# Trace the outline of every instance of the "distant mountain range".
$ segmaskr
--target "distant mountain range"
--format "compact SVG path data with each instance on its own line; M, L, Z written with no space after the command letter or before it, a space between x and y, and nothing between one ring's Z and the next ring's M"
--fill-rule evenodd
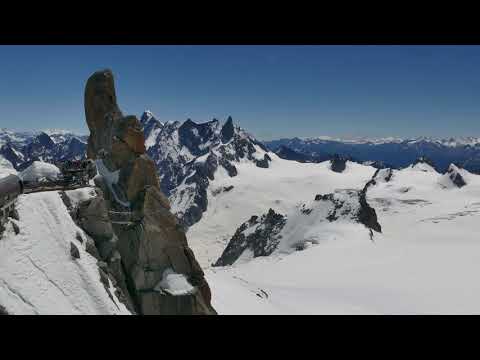
M42 161L52 163L63 161L69 159L80 159L86 157L86 149L88 136L84 135L78 135L67 131L59 130L49 130L34 132L15 132L4 129L0 129L0 156L9 161L16 170L22 170L29 166L34 161Z
M169 198L172 204L172 208L184 226L188 228L200 220L208 205L208 195L210 191L221 191L217 189L211 190L209 184L218 176L236 177L239 164L246 162L258 168L268 168L273 153L282 159L305 163L318 163L329 160L343 168L346 160L379 168L405 168L421 157L428 158L439 172L445 173L452 163L473 173L480 173L480 137L440 139L429 138L405 139L394 138L374 139L337 139L328 137L279 139L262 143L246 131L235 125L230 116L223 124L217 119L203 123L196 123L189 119L184 122L162 122L151 112L146 110L139 119L144 130L145 140L148 155L154 160L158 170L162 190ZM34 132L15 132L0 128L0 157L9 161L16 170L21 171L37 160L54 163L70 159L80 159L86 156L87 136L61 130L49 130Z
M345 140L326 137L316 138L287 138L265 142L266 146L284 159L312 162L318 162L337 154L359 162L372 161L386 164L392 167L399 168L406 167L420 157L426 157L433 161L438 171L445 172L452 162L474 173L480 173L480 139L475 137L440 139L421 137L413 139L386 138L382 139L363 139Z
M367 313L478 313L478 289L465 291L465 284L474 284L478 273L477 225L480 208L480 175L471 174L480 170L480 143L478 139L369 139L295 138L261 142L236 124L232 118L197 123L189 119L183 122L161 121L147 110L140 118L144 133L147 152L156 165L162 190L168 197L172 210L187 232L188 242L212 287L212 301L219 313ZM0 286L0 313L72 313L80 303L85 313L125 313L117 292L107 293L114 285L103 272L110 265L90 258L96 242L78 229L67 210L78 206L80 199L94 197L92 189L79 189L57 194L53 192L25 195L17 200L17 213L3 232L0 242L5 245L0 253L0 271L13 287ZM22 170L36 159L52 163L86 156L87 137L66 131L13 132L2 128L0 132L0 177ZM61 306L50 306L53 293ZM72 286L81 290L72 292Z

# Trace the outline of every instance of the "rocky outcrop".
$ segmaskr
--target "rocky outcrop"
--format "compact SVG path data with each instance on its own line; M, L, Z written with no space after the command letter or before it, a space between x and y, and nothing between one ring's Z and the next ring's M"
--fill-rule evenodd
M362 190L359 194L359 204L360 206L357 212L356 216L359 222L363 224L368 228L377 232L382 232L381 226L378 221L375 209L369 205L366 199L366 192ZM371 237L373 237L372 234L371 232Z
M19 221L19 215L15 207L15 203L8 209L2 209L2 211L0 211L0 240L2 240L3 235L5 231L8 227L9 228L17 235L19 234L20 230L19 226L18 225L15 220Z
M257 167L264 168L269 168L269 161L271 161L271 159L268 154L264 154L264 158L260 160L257 159L256 162L255 161Z
M119 122L123 116L117 104L113 75L110 71L101 71L94 74L88 79L85 90L85 108L86 120L90 133L88 141L87 156L92 159L96 159L101 152L111 153L112 149L113 131L115 124Z
M73 259L78 259L80 258L80 254L79 250L76 245L72 242L70 244L70 254Z
M295 251L303 250L312 244L317 244L322 238L322 227L329 223L338 223L338 233L342 232L342 224L349 223L355 223L362 224L368 231L369 238L373 240L373 232L381 232L381 227L378 221L375 210L367 202L365 192L357 190L338 190L333 193L325 194L317 194L311 203L302 205L294 209L286 215L278 214L272 209L260 217L254 215L246 222L240 225L220 257L212 266L224 266L231 265L240 260L247 261L259 256L267 256L277 252L289 253ZM312 228L317 226L321 228L316 228L312 232Z
M346 165L347 159L344 157L337 155L335 155L330 161L331 165L330 167L332 171L339 173L341 173L346 169Z
M257 216L253 216L246 222L241 225L237 230L220 257L212 266L224 266L231 265L247 250L251 251L251 257L266 256L271 254L277 247L280 240L279 234L285 225L286 221L286 217L280 214L276 213L272 208L267 213L260 218Z
M332 205L327 217L327 220L331 222L336 221L341 218L345 218L354 220L364 225L368 228L377 232L381 232L381 226L378 222L377 216L374 208L369 205L366 199L366 192L363 190L339 190L334 193L323 195L319 194L315 196L315 201L321 201L329 203Z
M363 192L366 193L366 192L371 186L375 186L378 182L389 182L391 179L393 175L393 170L390 168L385 168L383 169L377 169L373 176L372 177L366 184L363 189Z
M97 248L102 259L108 259L112 254L115 248L115 244L117 241L109 216L106 202L100 192L95 198L81 202L76 210L77 210L76 218L79 225L94 241Z
M146 153L145 142L141 124L134 116L123 116L116 102L113 75L108 69L93 74L87 82L85 92L85 112L90 134L88 142L88 156L97 160L99 174L95 179L95 183L101 190L98 197L80 205L79 210L82 226L94 239L102 259L108 266L109 271L114 275L118 283L124 280L127 294L131 298L136 312L140 314L216 314L210 303L210 290L203 273L187 243L186 236L176 218L170 211L169 201L161 191L156 166ZM172 274L184 280L184 290L172 289L175 284L171 283ZM191 132L205 131L187 122L182 131ZM191 151L200 151L199 145L193 141L187 144Z
M448 168L447 172L448 176L453 183L453 184L459 188L463 187L463 186L467 185L467 184L460 172L460 170L456 165L452 164Z
M232 118L233 117L229 116L226 122L222 128L221 133L221 137L222 143L226 143L232 139L234 135L235 131Z
M1 304L0 307L0 315L9 315L6 309Z
M111 298L110 287L107 278L112 282L117 297L127 308L130 312L135 314L137 311L135 307L126 284L126 276L121 266L121 257L117 249L118 238L115 233L110 219L106 200L104 199L103 192L97 187L95 191L95 196L86 200L81 201L76 205L72 204L70 197L65 192L61 192L60 195L72 218L77 225L84 230L85 235L82 235L79 231L76 235L77 240L81 243L85 243L85 251L95 258L99 267L99 273L100 279L107 293ZM78 250L72 242L71 247L71 254L74 259L79 255ZM86 239L83 238L86 234Z

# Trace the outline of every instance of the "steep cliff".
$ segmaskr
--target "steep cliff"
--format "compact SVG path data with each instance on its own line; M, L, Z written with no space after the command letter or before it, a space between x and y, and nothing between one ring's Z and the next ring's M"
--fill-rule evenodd
M100 257L110 266L116 262L114 273L125 286L136 312L140 314L216 314L210 303L210 289L181 228L177 223L176 217L170 212L170 203L161 191L155 165L146 153L144 134L139 120L134 116L123 116L116 102L113 74L109 69L94 73L88 80L85 91L85 107L86 119L90 132L88 143L88 157L96 160L99 173L94 180L100 190L95 204L79 205L80 209L85 208L91 210L93 216L83 222L83 227L98 230L94 237L100 246Z

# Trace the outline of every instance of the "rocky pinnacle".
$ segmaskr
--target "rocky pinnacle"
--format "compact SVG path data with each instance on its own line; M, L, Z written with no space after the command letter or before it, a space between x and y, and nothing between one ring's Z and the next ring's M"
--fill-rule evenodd
M217 314L210 303L211 298L209 286L205 279L204 274L187 243L186 235L178 224L176 218L170 211L169 201L160 189L157 171L153 162L145 153L145 141L140 122L135 116L123 116L116 102L113 73L109 70L103 70L93 74L87 81L85 92L85 109L86 119L90 132L88 143L88 157L96 159L99 174L94 180L103 197L117 241L108 256L120 257L128 292L134 303L136 312L140 314ZM169 289L169 279L186 279L184 289L180 292Z

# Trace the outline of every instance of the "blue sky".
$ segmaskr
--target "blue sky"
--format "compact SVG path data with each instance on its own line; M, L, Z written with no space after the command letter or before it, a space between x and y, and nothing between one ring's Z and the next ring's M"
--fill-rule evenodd
M215 117L223 121L229 114L239 124L261 139L300 136L416 136L480 136L480 46L0 46L0 126L17 130L61 128L87 133L82 102L85 81L92 72L107 67L112 69L116 78L117 95L120 107L125 114L140 115L144 109L151 109L161 121L191 119L198 122L208 121Z

